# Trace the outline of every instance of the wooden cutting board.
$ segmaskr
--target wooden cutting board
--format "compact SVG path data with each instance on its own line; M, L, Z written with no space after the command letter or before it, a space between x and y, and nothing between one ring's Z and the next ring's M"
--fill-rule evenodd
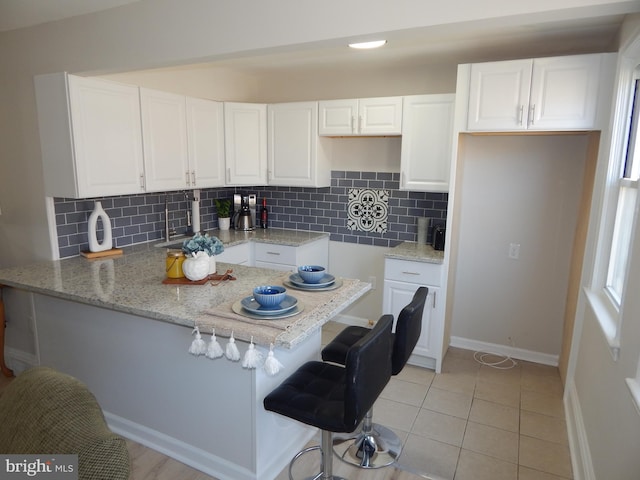
M115 256L119 256L123 254L123 250L118 248L112 248L112 249L99 252L82 251L80 252L83 257L90 259L102 258Z

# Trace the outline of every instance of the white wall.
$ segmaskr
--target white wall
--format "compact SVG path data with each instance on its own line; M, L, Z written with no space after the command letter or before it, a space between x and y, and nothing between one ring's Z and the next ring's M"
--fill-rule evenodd
M640 444L640 411L635 404L624 379L635 377L640 367L640 280L640 231L636 219L635 238L632 243L625 299L621 307L621 325L619 358L614 360L595 312L583 293L579 296L569 371L565 393L565 407L574 457L578 461L574 466L574 478L595 479L637 480L640 475L640 456L637 449ZM605 134L599 160L600 167L594 188L593 211L588 235L582 284L583 288L589 288L596 263L596 246L610 145L611 138ZM640 37L640 16L635 16L624 23L622 46L628 39ZM640 49L636 42L631 68L640 62Z
M296 45L312 48L323 42L343 45L349 39L386 32L401 36L403 30L435 26L444 31L455 23L463 30L493 23L522 25L541 20L556 20L579 17L593 8L609 14L625 8L625 2L617 0L544 0L537 2L515 2L508 0L493 0L486 2L463 0L439 4L436 10L429 1L405 0L400 4L379 0L307 2L284 0L273 2L206 0L143 0L105 11L0 34L0 104L3 110L0 119L0 267L51 258L48 234L33 85L33 75L64 71L75 73L105 74L194 63L219 58L295 49ZM438 93L443 82L452 81L452 66L434 65L427 76L422 68L406 74L414 80L405 80L403 71L368 76L362 66L350 64L348 70L361 73L318 78L313 91L303 92L302 85L285 79L270 79L264 84L278 92L276 98L264 98L265 102L287 100L282 92L291 91L291 96L312 98L339 93L343 96L383 96L392 90L396 93L415 93L433 85ZM248 82L237 95L251 100L261 91L259 84ZM229 73L224 83L231 89L238 76ZM449 68L444 81L436 70ZM428 64L417 57L416 64Z
M460 339L502 345L556 357L560 354L569 268L586 157L587 139L585 135L557 136L465 136L457 174L462 180L458 195L461 211L458 237L459 245L453 300L451 335ZM519 259L512 259L508 256L510 243L520 244Z

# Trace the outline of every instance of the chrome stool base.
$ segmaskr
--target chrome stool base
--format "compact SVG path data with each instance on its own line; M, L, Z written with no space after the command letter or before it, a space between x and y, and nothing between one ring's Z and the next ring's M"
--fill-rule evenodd
M367 469L383 468L392 464L399 458L402 448L402 443L399 437L390 429L381 425L372 423L371 412L368 412L363 421L361 430L348 436L335 436L333 442L333 452L343 461L354 466Z
M332 433L324 430L322 432L322 445L318 446L318 445L303 449L294 456L289 465L289 480L294 480L293 477L292 471L294 463L303 455L315 450L320 450L322 457L321 472L311 477L307 477L303 480L348 480L339 476L333 475L333 468L331 448L332 442Z

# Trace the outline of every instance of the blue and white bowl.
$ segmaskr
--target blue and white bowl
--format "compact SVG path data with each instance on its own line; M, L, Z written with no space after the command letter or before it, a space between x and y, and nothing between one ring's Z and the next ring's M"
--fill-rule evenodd
M325 268L321 266L315 265L304 265L298 267L298 273L305 283L314 284L319 283L324 277L326 273Z
M277 308L285 298L286 294L286 289L281 286L265 285L255 287L253 291L253 297L262 307L269 308Z

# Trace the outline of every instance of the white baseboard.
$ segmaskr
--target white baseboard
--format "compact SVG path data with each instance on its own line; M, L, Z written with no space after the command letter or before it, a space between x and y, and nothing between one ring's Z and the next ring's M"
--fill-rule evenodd
M271 459L265 471L256 473L196 447L169 436L106 411L104 411L105 418L110 429L114 432L181 462L214 478L240 480L261 480L265 478L275 478L289 463L293 456L290 448L282 448L283 454ZM315 434L315 429L307 429L301 438L289 438L291 445L306 445Z
M450 346L470 350L497 354L513 358L551 366L558 366L559 356L532 351L503 345L484 342L453 336L450 339Z
M565 387L564 404L566 415L567 429L570 449L574 480L596 480L595 472L593 468L593 464L580 405L575 383L571 380Z
M39 360L36 355L25 352L24 351L9 347L5 347L5 358L7 366L16 374L20 373L28 368L39 365Z

